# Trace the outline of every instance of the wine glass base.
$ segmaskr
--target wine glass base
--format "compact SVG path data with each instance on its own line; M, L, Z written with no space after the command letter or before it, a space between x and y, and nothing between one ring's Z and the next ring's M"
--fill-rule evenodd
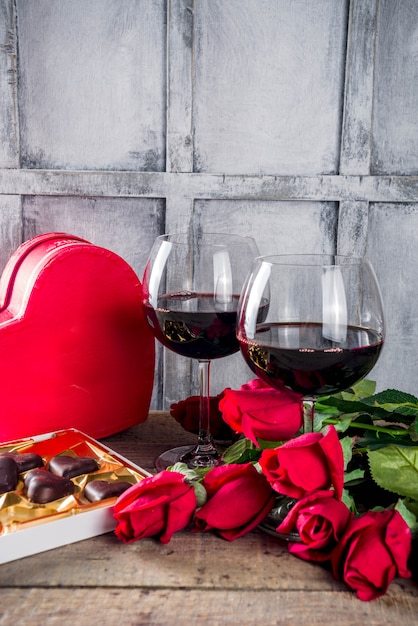
M157 470L162 471L173 465L178 462L181 462L184 455L192 452L195 446L191 445L186 445L170 449L166 451L157 457L154 464Z
M296 531L287 533L287 534L277 532L277 528L287 516L292 506L296 503L295 499L285 496L277 496L276 498L275 505L269 515L258 525L258 529L265 533L282 540L296 543L300 543L301 539L299 533Z
M300 535L296 532L291 532L286 534L282 533L278 533L276 530L276 525L273 524L266 520L258 525L258 529L266 534L281 540L294 543L301 543Z
M212 444L207 445L198 445L184 455L179 459L191 469L204 468L210 468L222 464L222 455L218 453Z
M213 467L222 464L222 457L219 453L210 451L206 452L196 446L180 446L166 451L159 456L155 461L155 467L160 471L164 470L178 462L184 463L190 468L202 468Z

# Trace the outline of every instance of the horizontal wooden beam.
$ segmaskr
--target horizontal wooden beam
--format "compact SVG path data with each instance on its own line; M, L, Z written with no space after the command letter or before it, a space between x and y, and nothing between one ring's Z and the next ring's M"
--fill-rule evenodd
M269 175L257 176L205 174L197 173L101 171L36 170L28 169L0 169L0 195L67 195L117 197L168 197L174 194L186 198L213 199L294 200L393 202L397 203L418 202L418 177L394 176L340 176L336 175L302 176L277 176Z

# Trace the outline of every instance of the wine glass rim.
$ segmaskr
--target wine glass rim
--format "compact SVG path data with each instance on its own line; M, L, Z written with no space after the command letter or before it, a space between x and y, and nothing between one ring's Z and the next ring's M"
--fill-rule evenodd
M251 242L256 245L256 241L253 237L246 235L242 235L235 233L203 232L202 237L209 237L215 239L207 244L213 246L219 245L220 246L225 245L224 239L227 238L228 245L234 245L234 243L241 243L244 241ZM181 231L177 232L169 232L157 236L157 240L164 241L169 241L174 244L181 245L185 244L192 235L192 234L185 231ZM205 245L204 241L201 245Z
M366 257L328 253L287 253L283 254L263 255L258 255L254 261L268 263L276 265L281 264L291 266L332 266L340 263L345 264L350 264L355 265L369 262Z

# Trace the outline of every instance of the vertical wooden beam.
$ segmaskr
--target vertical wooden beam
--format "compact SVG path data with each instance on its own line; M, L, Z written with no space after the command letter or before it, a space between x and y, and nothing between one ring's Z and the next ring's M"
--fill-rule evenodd
M358 201L344 201L340 203L337 242L337 253L343 255L349 255L361 257L367 255L368 219L368 202Z
M0 276L10 257L15 251L22 241L22 204L20 195L0 195L0 239L1 243L0 250Z
M16 17L14 0L0 0L0 167L9 168L19 167L19 133L17 91L17 44Z
M19 129L17 91L17 41L15 0L0 0L0 167L8 170L19 167ZM22 241L22 211L20 195L0 195L0 274L11 255Z
M167 172L193 172L193 141L192 118L192 69L193 47L193 15L194 9L193 0L169 0L168 4L167 47L167 147Z
M377 17L379 0L351 0L349 14L344 102L340 159L340 175L368 175L370 170L375 56L375 41L377 34ZM368 202L350 201L340 201L337 241L337 253L361 256L367 255Z
M161 394L163 402L163 409L169 409L171 403L184 399L193 393L192 389L195 377L192 360L176 354L168 349L163 348L163 377ZM192 198L183 196L178 192L174 191L169 193L166 198L166 232L176 232L187 231L193 218L193 210L194 202Z
M169 0L167 22L167 91L166 172L193 173L193 151L194 147L192 111L193 103L193 44L194 0ZM169 350L163 349L163 368L162 395L164 408L169 408L170 404L191 395L192 367L191 360L177 355ZM192 197L184 194L177 185L167 190L166 201L165 232L186 231L192 221L194 201Z
M378 0L351 0L350 5L346 67L345 89L340 162L340 175L369 175L371 143L375 46Z

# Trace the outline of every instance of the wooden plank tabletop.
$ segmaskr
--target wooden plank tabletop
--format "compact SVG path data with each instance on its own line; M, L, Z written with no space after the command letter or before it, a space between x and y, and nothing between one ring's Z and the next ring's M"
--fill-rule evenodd
M0 566L0 626L29 623L33 626L44 624L61 626L71 619L82 625L95 623L101 626L172 626L181 624L259 626L282 624L337 625L389 625L416 626L418 622L418 584L411 580L395 579L384 597L369 603L362 602L343 584L335 581L329 572L320 566L302 561L288 554L286 544L256 530L233 542L228 542L212 534L184 531L175 535L167 546L149 538L125 546L110 533L5 564ZM160 452L174 445L194 442L194 437L183 431L170 416L162 412L153 412L145 423L103 440L108 446L149 471L154 471L153 461Z

